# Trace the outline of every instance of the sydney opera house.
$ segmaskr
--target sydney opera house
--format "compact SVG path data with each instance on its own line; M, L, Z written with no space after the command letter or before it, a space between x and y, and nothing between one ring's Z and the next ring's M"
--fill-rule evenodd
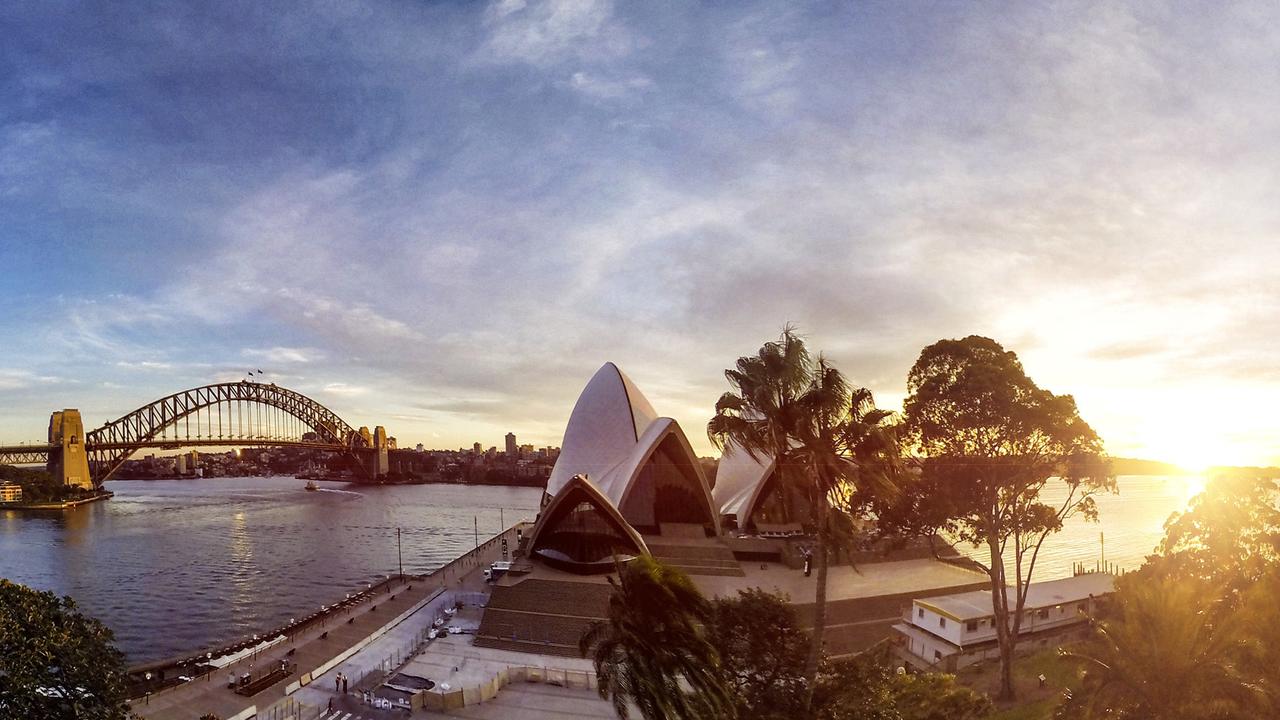
M664 526L686 536L716 537L719 533L718 517L705 476L685 434L672 418L660 417L628 377L612 363L607 363L595 374L581 394L570 417L557 462L548 481L540 518L529 543L530 556L550 566L578 573L612 571L615 560L650 552L644 536L662 536Z
M660 415L631 379L612 363L605 363L586 384L570 414L557 462L548 480L538 518L522 542L509 572L495 581L474 642L478 646L546 655L578 656L578 640L592 621L605 617L610 589L606 578L622 562L646 554L684 571L706 596L727 596L755 586L786 595L795 604L802 623L810 616L814 593L813 579L801 572L801 554L807 542L798 519L784 516L772 460L730 448L720 460L712 483L678 422ZM982 579L963 569L915 552L890 556L860 558L856 571L846 563L833 567L829 587L828 651L834 654L856 651L888 635L902 604L919 597L981 586Z

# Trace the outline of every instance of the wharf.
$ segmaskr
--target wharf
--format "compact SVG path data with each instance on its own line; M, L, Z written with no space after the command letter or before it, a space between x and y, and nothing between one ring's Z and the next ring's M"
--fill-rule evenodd
M27 503L21 502L0 504L0 509L45 511L52 510L64 510L99 501L104 501L114 496L113 492L104 490L87 497L74 500L38 503Z
M296 631L285 641L224 667L206 673L192 680L131 701L132 712L144 720L184 720L210 713L222 718L250 717L277 704L304 685L322 681L335 662L391 631L399 624L406 621L440 590L481 590L485 587L482 570L501 556L501 537L507 537L510 549L516 548L515 531L519 524L490 539L431 574L385 584L383 592L367 594L357 602L343 606L338 613L325 615L320 620ZM282 661L293 664L292 671L281 674L273 684L250 697L239 695L228 685L228 676L236 677L279 666Z

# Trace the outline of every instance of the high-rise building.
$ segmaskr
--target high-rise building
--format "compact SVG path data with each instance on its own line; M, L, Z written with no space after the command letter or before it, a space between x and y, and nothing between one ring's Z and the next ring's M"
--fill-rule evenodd
M478 456L478 455L482 454L482 446L480 442L474 442L472 450L473 454Z
M515 457L517 454L517 446L516 435L510 431L505 437L505 441L506 455L510 457Z

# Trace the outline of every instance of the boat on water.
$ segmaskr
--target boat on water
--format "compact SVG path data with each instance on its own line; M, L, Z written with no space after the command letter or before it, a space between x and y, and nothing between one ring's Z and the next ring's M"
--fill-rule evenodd
M303 488L307 491L317 491L319 488L318 484L313 480L309 480Z

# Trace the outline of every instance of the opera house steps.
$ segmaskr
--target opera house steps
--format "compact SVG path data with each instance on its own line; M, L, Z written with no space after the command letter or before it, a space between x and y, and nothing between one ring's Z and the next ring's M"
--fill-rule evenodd
M745 573L729 548L718 540L710 539L698 541L673 541L664 537L646 537L646 544L652 556L665 564L676 567L690 575L709 575L743 577Z
M475 645L537 654L579 657L578 642L592 622L606 617L611 586L605 583L555 577L530 577L511 584L502 583L494 587L475 638Z

